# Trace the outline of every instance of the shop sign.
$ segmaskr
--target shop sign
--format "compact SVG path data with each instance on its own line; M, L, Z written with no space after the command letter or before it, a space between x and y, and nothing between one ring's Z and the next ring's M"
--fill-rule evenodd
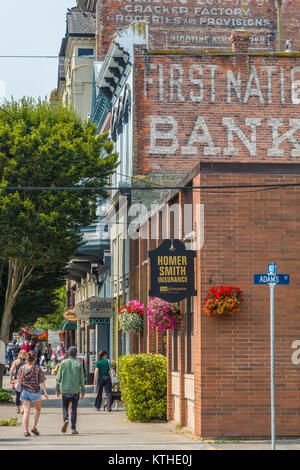
M113 316L113 299L109 298L91 297L91 298L76 305L74 311L75 315L80 319L99 318L109 318Z
M61 341L59 336L59 332L57 331L53 331L49 330L48 333L48 344L51 344L53 350L57 348L60 345Z
M76 317L74 308L72 309L65 310L63 315L66 320L71 321L78 321L81 319L78 317Z
M110 319L108 318L90 318L90 325L109 325L110 323Z
M197 252L191 250L187 250L184 244L179 240L164 240L159 247L153 250L149 251L151 278L151 285L149 293L150 297L157 297L169 302L174 303L178 302L188 297L198 295L194 287L195 283L195 271L194 260Z

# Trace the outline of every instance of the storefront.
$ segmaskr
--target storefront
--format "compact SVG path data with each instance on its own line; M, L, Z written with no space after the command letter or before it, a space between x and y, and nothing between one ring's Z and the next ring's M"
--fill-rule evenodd
M180 239L187 249L196 251L194 269L196 294L180 302L183 318L180 329L161 333L150 328L146 318L144 332L133 345L132 352L162 353L162 339L167 336L168 384L168 419L187 427L200 436L211 437L266 437L270 435L270 339L269 295L268 288L254 285L253 276L254 272L265 272L269 262L277 261L280 272L290 274L290 285L277 287L275 324L276 338L276 429L279 436L299 436L300 423L299 392L300 387L299 364L294 360L298 329L299 281L299 244L300 222L298 214L299 187L282 187L279 191L270 190L267 185L284 183L292 185L300 182L300 164L260 163L201 162L182 182L183 190L174 191L165 201L169 231L167 235L170 240ZM150 258L143 260L139 254L149 252L162 244L162 231L157 239L140 240L138 245L147 244L147 250L137 251L136 256L140 261L132 280L140 287L135 296L147 306L151 298L151 271ZM219 311L215 314L204 308L205 301L211 289L239 288L242 292L244 302L231 313ZM174 204L180 208L180 220L192 204L191 222L193 230L189 233L182 228L177 234L173 213ZM205 188L215 185L226 186L230 180L242 187L250 183L258 186L251 191L209 191ZM160 228L161 213L157 211L144 222L150 230L156 219ZM144 277L146 268L148 278Z
M113 329L113 299L109 298L91 297L91 298L76 305L74 310L75 314L78 319L77 325L78 323L77 345L80 351L86 355L87 359L87 383L92 385L94 374L94 367L97 357L97 353L101 350L106 350L109 358L111 357Z

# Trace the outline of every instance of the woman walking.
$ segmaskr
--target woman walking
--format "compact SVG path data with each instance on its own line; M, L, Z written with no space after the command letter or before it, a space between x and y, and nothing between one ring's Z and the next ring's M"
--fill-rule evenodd
M38 421L40 416L42 404L40 385L43 389L46 400L48 397L45 382L46 379L42 371L41 367L36 365L37 356L34 351L30 351L28 354L25 365L20 368L18 373L17 378L22 384L21 400L23 404L23 408L24 412L23 416L24 436L30 436L29 429L29 421L31 406L33 402L35 410L33 424L31 431L34 435L39 435L37 428Z
M11 368L10 373L10 381L14 389L14 384L16 380L19 369L25 364L27 357L27 352L24 350L20 350L17 358L14 362ZM18 414L20 413L21 409L21 402L20 398L21 394L22 393L15 390L16 396L16 410Z
M44 353L45 361L45 365L47 373L52 371L51 370L50 364L52 353L52 348L50 343L47 348L46 346Z
M107 398L107 410L111 413L112 391L112 384L110 376L110 364L107 358L107 352L103 350L98 353L97 361L95 365L94 384L97 388L97 394L95 402L95 407L97 411L100 411L102 400L102 396L103 388L104 386Z
M39 343L37 343L35 347L35 348L34 352L35 350L37 357L36 365L40 366L41 364L40 365L40 361L42 354L42 352L41 347Z

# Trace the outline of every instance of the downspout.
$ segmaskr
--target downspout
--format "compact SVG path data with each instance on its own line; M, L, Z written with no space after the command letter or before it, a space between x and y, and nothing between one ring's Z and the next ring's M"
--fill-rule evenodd
M282 28L282 0L275 0L275 4L277 9L277 24L276 43L276 50L277 52L281 52L281 48Z

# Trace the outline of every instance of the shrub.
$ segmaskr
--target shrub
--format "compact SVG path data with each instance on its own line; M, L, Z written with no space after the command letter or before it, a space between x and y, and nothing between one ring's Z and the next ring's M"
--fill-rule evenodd
M22 424L18 422L18 418L13 418L13 417L9 419L11 420L1 420L0 422L0 426L2 427L6 427L10 426L12 427L19 426Z
M8 403L13 402L13 398L10 391L4 389L0 387L0 402L4 403Z
M167 408L167 362L164 356L157 354L131 354L119 358L118 371L122 400L126 409L128 419L132 421L147 422L154 420L166 420Z

